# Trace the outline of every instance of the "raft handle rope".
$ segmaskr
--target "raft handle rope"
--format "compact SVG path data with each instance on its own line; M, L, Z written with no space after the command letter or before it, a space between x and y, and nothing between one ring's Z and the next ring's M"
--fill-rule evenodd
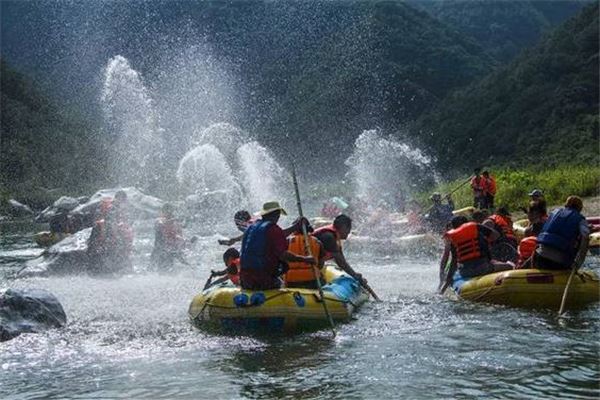
M201 314L207 306L216 308L225 309L232 309L247 308L258 307L263 305L267 303L268 301L281 296L289 294L302 296L301 292L295 291L283 291L272 296L265 298L264 302L257 304L251 304L240 306L227 306L210 303L209 301L205 302L201 310L197 316ZM342 300L333 298L325 297L325 300L333 302L337 302L345 304L348 303L356 307L356 305L349 300ZM321 302L322 300L319 295L317 302ZM313 293L312 295L316 297L317 295Z

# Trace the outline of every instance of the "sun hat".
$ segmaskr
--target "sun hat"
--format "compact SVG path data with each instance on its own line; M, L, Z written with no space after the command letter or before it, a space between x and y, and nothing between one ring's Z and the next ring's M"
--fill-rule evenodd
M267 202L263 204L263 208L258 213L262 216L269 214L276 211L281 211L281 214L286 215L287 215L287 213L283 207L282 208L278 201L270 201L272 202Z

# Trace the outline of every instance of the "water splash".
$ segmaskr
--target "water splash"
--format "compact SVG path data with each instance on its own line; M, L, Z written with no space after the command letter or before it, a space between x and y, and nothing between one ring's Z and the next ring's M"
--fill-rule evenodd
M406 199L420 184L425 175L431 176L431 160L418 149L413 148L392 138L386 138L378 130L365 130L356 140L353 153L344 163L350 168L348 174L352 182L355 196L362 201L366 202L368 206L377 207L394 208L401 199Z
M193 208L202 209L204 213L210 214L226 212L232 213L234 209L246 208L258 211L264 202L271 200L282 200L285 172L267 149L255 141L249 141L249 134L230 124L220 123L210 126L197 134L194 141L197 145L181 159L176 176L182 190L188 196L188 203L196 203ZM197 206L201 203L202 207Z
M216 146L209 144L202 144L189 151L182 159L176 174L177 179L180 184L188 194L198 194L200 195L216 191L222 191L234 193L240 193L240 189L234 177L232 170L221 151Z
M271 200L281 200L285 174L284 170L275 160L267 149L255 141L240 146L237 150L237 154L241 179L246 197L246 201L249 207L254 210L260 209L264 202Z
M139 73L132 68L126 58L119 55L110 59L104 71L104 82L101 98L107 130L114 138L112 152L113 175L120 186L136 186L147 189L154 176L154 167L151 162L155 157L154 151L161 146L157 114L154 109L153 102L145 86Z

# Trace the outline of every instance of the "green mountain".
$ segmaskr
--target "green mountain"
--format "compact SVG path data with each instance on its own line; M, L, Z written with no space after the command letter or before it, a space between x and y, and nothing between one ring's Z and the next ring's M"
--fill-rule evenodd
M599 123L598 109L599 105L599 72L598 4L586 8L577 16L564 24L535 47L524 52L518 59L482 80L450 95L433 110L420 118L412 134L419 137L437 156L440 167L445 168L490 164L511 164L552 165L560 163L598 163Z
M576 14L582 7L592 2L583 0L507 0L501 1L479 0L408 0L410 4L427 12L437 19L473 38L495 59L503 63L512 60L523 49L537 43L543 35L549 32L562 22Z
M0 184L3 191L24 193L43 188L49 189L59 187L73 190L89 184L98 179L103 168L102 142L95 137L96 132L78 118L76 114L58 105L43 94L36 91L34 83L12 69L2 60L0 64L0 136L2 140L2 148L0 160Z

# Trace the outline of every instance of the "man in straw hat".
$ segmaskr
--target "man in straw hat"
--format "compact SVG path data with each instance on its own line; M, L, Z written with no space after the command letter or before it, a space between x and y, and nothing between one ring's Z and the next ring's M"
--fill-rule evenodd
M569 269L572 267L579 268L585 259L588 247L590 230L585 218L581 213L583 206L582 200L577 196L568 196L565 206L554 211L544 225L537 239L537 245L534 256L534 263L538 268L547 269Z
M284 230L279 227L277 223L281 215L288 215L277 201L271 201L264 204L260 212L261 218L247 228L242 240L241 255L240 281L242 288L254 290L267 290L281 287L282 282L280 276L286 272L287 262L303 262L311 264L316 263L313 257L296 255L288 251L287 237L291 232L298 231L301 227L302 220L298 220L292 227Z

